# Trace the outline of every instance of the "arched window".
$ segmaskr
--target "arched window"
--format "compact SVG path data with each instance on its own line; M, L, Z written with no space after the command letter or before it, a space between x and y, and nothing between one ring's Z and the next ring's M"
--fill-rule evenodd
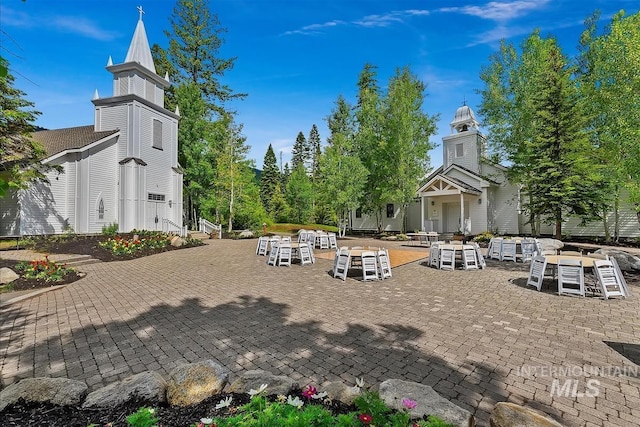
M103 199L100 199L98 206L98 217L100 220L104 219L104 214L105 210L104 207L104 203Z

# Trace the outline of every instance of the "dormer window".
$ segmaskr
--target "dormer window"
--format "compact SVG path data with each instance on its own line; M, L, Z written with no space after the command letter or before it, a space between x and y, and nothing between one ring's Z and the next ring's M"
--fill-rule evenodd
M159 149L162 150L162 122L158 120L154 119L153 120L153 133L152 137L153 139L152 143L153 148Z

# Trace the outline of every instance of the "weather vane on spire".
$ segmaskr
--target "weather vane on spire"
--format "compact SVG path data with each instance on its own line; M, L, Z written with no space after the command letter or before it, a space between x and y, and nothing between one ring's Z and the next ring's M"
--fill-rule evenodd
M144 13L143 9L141 5L137 7L137 9L139 12L139 19L142 20L142 16L145 12Z

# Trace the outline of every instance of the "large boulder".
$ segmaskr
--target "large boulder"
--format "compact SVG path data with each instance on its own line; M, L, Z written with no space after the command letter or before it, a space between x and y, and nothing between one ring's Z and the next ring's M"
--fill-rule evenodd
M140 398L146 401L161 403L167 401L165 396L167 384L163 377L159 373L152 371L147 371L132 376L104 387L93 392L88 395L82 406L86 408L97 407L113 407L130 400L134 398Z
M46 402L59 405L79 405L88 393L88 387L84 382L62 378L29 378L10 385L0 392L0 412L9 405L15 403L21 398L28 402Z
M19 278L20 276L17 274L11 269L7 267L3 267L1 268L0 269L0 285L4 285L5 284L10 283Z
M627 252L619 250L606 248L602 248L594 252L599 253L611 257L615 258L619 266L622 271L640 271L640 259L639 257Z
M180 247L184 244L184 239L181 238L183 237L177 236L173 236L170 241L171 246L179 248Z
M467 427L473 425L472 413L458 406L441 396L429 386L417 383L394 379L390 379L381 383L379 387L379 394L383 401L391 408L399 410L405 409L402 403L402 399L411 399L417 403L415 407L409 411L412 418L421 418L425 415L433 415L451 424L461 427Z
M490 427L561 427L563 426L548 416L548 415L533 409L506 402L499 402L494 408L490 417Z
M170 405L185 406L196 404L209 397L222 392L228 381L229 374L229 370L212 360L204 360L206 361L183 365L176 368L169 374L169 378L167 386L167 401Z
M238 235L239 238L253 238L254 236L254 235L253 231L249 230L242 230Z
M250 370L243 373L227 387L226 392L247 393L252 389L258 390L262 384L267 384L267 388L265 392L268 395L276 394L277 395L285 395L293 388L300 387L297 381L286 376L279 376L263 370Z
M340 401L346 404L352 404L355 398L361 395L361 389L358 387L350 387L340 381L335 381L326 383L320 388L319 387L319 392L326 392L329 399L334 400Z
M552 250L556 251L556 252L564 247L564 243L561 241L556 239L550 238L539 238L538 240L540 243L542 250Z

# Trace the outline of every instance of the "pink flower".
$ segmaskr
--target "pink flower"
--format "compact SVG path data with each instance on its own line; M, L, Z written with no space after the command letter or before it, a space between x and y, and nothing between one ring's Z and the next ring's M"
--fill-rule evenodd
M402 399L402 403L405 408L410 410L416 407L417 406L417 402L413 400L406 398L404 399Z
M317 393L317 389L313 386L312 385L308 385L302 392L302 396L308 399L310 399Z
M367 424L371 423L372 421L372 416L368 414L360 414L359 417L359 419L362 423Z

